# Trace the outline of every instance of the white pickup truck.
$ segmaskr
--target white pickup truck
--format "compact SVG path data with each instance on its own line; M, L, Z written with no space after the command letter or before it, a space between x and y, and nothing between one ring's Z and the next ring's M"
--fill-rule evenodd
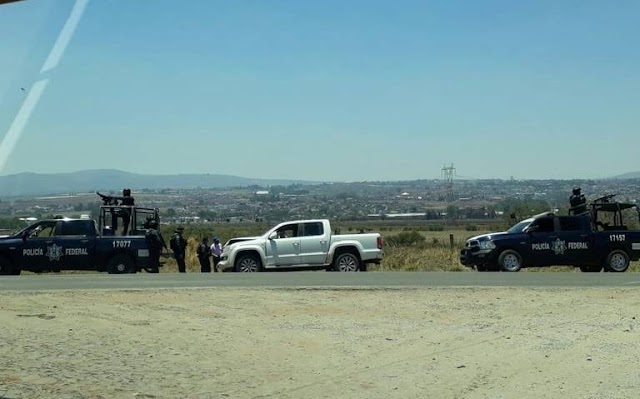
M379 233L333 235L329 220L303 220L282 223L274 227L261 236L251 240L237 242L224 248L219 266L222 271L253 272L263 271L267 269L322 269L347 272L366 271L367 264L372 263L379 264L383 256L383 241Z

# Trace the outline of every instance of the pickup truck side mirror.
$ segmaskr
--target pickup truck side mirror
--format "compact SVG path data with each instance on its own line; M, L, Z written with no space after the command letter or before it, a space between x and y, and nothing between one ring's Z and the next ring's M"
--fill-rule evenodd
M278 238L278 236L277 232L272 232L268 237L269 240L272 240Z
M525 230L526 233L531 233L539 230L539 226L535 225L531 225L533 226L528 226Z

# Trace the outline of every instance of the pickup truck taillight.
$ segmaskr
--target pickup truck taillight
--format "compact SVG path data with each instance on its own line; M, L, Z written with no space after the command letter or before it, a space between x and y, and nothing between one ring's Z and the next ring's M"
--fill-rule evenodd
M383 238L379 236L378 238L377 236L377 247L378 249L382 249L383 247Z

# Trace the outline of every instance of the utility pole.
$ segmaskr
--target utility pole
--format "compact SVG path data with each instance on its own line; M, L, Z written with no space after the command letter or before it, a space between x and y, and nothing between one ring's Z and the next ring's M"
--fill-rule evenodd
M442 175L445 182L446 198L449 203L454 202L453 179L456 174L456 169L452 162L450 166L444 165L442 169Z

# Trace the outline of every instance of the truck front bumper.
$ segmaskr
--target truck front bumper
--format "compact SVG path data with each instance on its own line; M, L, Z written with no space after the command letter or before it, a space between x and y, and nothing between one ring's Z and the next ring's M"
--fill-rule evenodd
M486 266L490 264L492 259L491 254L492 250L477 250L472 252L473 249L467 248L460 250L460 263L465 266L469 267L480 266Z
M233 271L233 264L230 263L228 257L223 256L217 266L219 271L225 272L229 272Z

